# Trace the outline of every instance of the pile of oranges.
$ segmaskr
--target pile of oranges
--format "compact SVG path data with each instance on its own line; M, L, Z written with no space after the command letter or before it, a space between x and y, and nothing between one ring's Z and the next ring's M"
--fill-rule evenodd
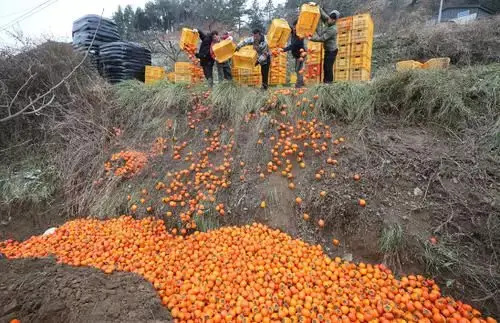
M130 212L134 214L152 214L178 220L179 230L175 229L176 232L185 234L196 228L195 218L209 213L224 216L226 212L217 208L216 194L221 190L231 187L231 180L235 161L232 155L235 144L233 138L234 130L221 125L217 130L204 129L205 146L196 152L188 151L187 142L179 143L174 137L172 159L183 163L177 171L167 173L165 183L157 183L154 188L160 193L152 195L143 193L139 201L129 199ZM311 165L316 167L312 180L321 185L327 180L335 177L334 168L338 163L336 157L345 141L343 137L335 138L331 127L317 119L308 120L299 118L294 121L280 121L272 118L270 124L273 132L269 134L260 129L257 145L269 144L269 159L267 163L267 171L259 166L257 170L260 178L264 179L269 176L281 175L288 179L288 187L293 190L298 187L294 181L299 171ZM304 111L314 109L316 97L311 98L301 97L305 90L280 89L276 91L267 102L267 109L278 109L284 116L290 108L284 104L278 106L279 95L294 96L297 107L304 108ZM193 100L194 108L188 115L188 124L191 129L195 129L197 124L208 117L210 108L204 101L209 97L210 92L195 95ZM245 161L240 160L240 182L246 181L252 171L249 167L245 167ZM307 212L308 204L303 202L299 192L297 193L295 204L300 213ZM258 114L263 115L269 113L264 110L257 113L251 113L244 118L247 123L258 119ZM326 188L321 188L321 198L329 194ZM358 204L363 207L367 205L366 200L359 199ZM322 228L327 224L321 219L317 223ZM172 122L167 123L167 129L172 130ZM226 138L227 144L223 145L220 138ZM266 201L261 201L260 206L267 206ZM321 159L320 163L311 161L311 159Z
M148 158L146 154L142 152L136 151L120 151L120 152L113 154L110 160L105 163L105 170L108 176L112 173L116 176L126 177L130 177L140 172L144 167L147 164Z
M231 153L235 144L233 140L226 144L221 144L221 135L223 131L230 134L234 133L232 129L227 130L223 126L217 131L204 130L205 136L205 148L198 152L186 151L187 142L178 143L174 145L172 159L185 163L186 167L166 174L167 181L155 184L155 189L162 197L156 201L145 188L141 192L140 204L131 199L130 212L135 213L139 212L139 205L144 205L146 212L164 216L165 218L176 217L180 220L181 229L173 228L171 232L186 234L191 230L196 229L195 216L202 216L211 211L222 216L226 213L222 204L216 202L216 194L221 189L229 188L231 184L230 177L233 159ZM218 165L210 161L210 156L218 153L222 154Z
M51 235L33 237L22 243L9 240L0 244L0 252L11 258L56 256L59 262L75 266L93 266L109 274L116 270L138 273L152 283L175 319L184 322L384 322L396 320L400 322L497 322L491 318L483 318L480 312L468 305L443 295L433 280L411 275L397 280L389 269L382 265L358 264L343 261L339 258L332 259L323 253L321 246L313 246L260 224L224 228L206 233L197 232L186 237L175 236L168 233L163 221L150 218L135 220L127 215L116 219L104 221L85 219L68 222Z

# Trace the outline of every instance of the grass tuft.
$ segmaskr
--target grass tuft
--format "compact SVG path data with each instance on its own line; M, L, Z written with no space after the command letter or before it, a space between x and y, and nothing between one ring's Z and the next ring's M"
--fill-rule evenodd
M0 171L0 203L7 205L14 202L28 202L37 203L49 200L53 195L57 189L58 185L58 178L55 167L50 166L38 161L28 160L24 160L21 165L2 168Z
M403 248L405 244L404 233L402 227L398 224L393 224L383 229L382 233L379 239L379 249L382 253L387 254L391 254L399 252Z
M307 92L311 98L317 95L316 106L322 118L333 118L348 122L359 122L373 118L373 103L369 84L352 82L341 82L330 85L321 84L313 87Z

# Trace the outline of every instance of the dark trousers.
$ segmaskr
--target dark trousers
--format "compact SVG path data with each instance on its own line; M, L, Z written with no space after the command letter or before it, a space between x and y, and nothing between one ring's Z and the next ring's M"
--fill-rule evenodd
M227 61L223 63L217 63L218 77L219 82L222 82L223 78L225 80L232 80L232 76L231 71L230 61Z
M325 54L324 61L323 69L324 77L324 83L332 83L333 81L333 67L338 51L339 50L335 50L333 51L325 51L324 56Z
M298 88L303 87L304 85L304 78L302 73L299 72L304 68L304 60L300 58L295 58L295 70L297 77L297 81L295 87Z
M269 56L266 64L262 65L261 66L262 85L262 88L266 90L268 89L268 84L269 74L271 63L271 59Z
M209 85L209 86L213 86L213 72L214 62L216 62L212 59L200 59L200 64L202 67L204 74L205 77Z

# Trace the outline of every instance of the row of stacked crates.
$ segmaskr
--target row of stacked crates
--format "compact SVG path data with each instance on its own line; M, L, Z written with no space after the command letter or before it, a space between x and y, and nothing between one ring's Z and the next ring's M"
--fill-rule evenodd
M369 14L362 14L338 19L337 26L338 33L337 38L338 52L334 68L335 70L334 76L336 81L345 81L349 80L356 81L365 81L370 80L371 75L372 53L374 30L373 20Z
M322 76L322 70L324 55L324 50L323 43L319 42L308 41L307 46L307 57L305 65L304 74L305 83L309 85L310 84L316 84L321 82Z

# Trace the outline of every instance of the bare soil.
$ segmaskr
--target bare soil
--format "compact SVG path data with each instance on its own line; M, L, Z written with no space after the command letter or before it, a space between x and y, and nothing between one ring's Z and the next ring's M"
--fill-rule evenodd
M0 272L2 273L0 281L0 322L8 322L15 317L23 322L162 322L172 322L171 317L167 309L162 305L158 296L152 285L137 275L129 273L115 273L107 275L97 269L87 268L76 268L56 263L51 259L32 259L12 260L0 259Z

